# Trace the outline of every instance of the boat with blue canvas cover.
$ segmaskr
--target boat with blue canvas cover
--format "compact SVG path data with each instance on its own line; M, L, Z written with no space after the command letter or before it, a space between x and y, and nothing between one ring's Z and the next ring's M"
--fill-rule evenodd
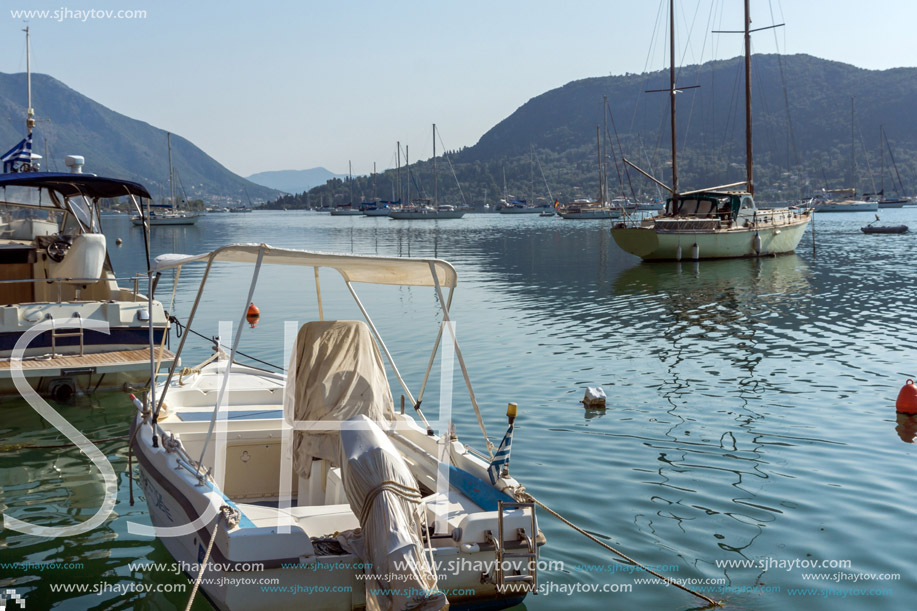
M106 238L101 229L100 201L112 198L129 198L139 210L140 200L151 199L147 189L138 183L78 173L15 172L0 174L0 276L4 305L0 305L0 394L17 394L14 373L21 369L24 381L41 393L65 400L75 393L99 389L120 389L126 384L142 386L150 382L150 332L155 342L155 358L166 364L172 362L173 356L163 345L170 323L161 303L139 293L138 278L117 278L108 255Z
M155 273L193 266L206 268L186 325L191 330L210 269L228 264L251 272L251 284L239 291L240 327L205 363L180 373L174 364L141 401L132 423L133 448L138 460L152 527L137 525L137 533L157 536L182 568L213 564L202 574L186 568L190 578L202 578L201 590L218 609L378 609L507 608L518 604L537 587L537 553L546 540L538 527L534 504L509 469L516 404L509 405L507 430L498 448L491 442L452 326L450 308L458 278L454 267L442 260L329 254L240 243L199 255L162 255L152 265ZM315 278L314 305L302 303L302 316L310 321L285 333L286 375L237 364L245 316L262 267L274 265ZM379 299L386 286L397 295L406 289L432 292L443 318L421 386L410 388L354 285ZM472 408L486 442L482 453L459 441L447 419L430 422L420 407L435 355L441 347L456 357ZM329 275L343 281L363 320L338 320L331 307L343 301L327 297ZM414 413L396 408L387 370ZM276 580L270 592L256 583L263 579ZM263 570L223 570L230 567L261 566ZM250 577L250 585L221 585Z

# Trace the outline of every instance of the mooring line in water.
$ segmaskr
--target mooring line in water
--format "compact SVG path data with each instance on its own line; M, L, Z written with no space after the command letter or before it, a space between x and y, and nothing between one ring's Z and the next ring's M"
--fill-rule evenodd
M533 502L547 512L586 537L634 565L673 586L702 599L715 606L719 607L721 604L705 595L690 589L650 569L609 545L599 539L571 522L541 502L536 499L528 492L524 492L522 496L528 501Z
M65 443L67 444L44 445L31 445L9 444L4 446L0 446L0 452L5 452L16 451L26 449L54 449L70 447L77 447L72 443ZM113 437L89 441L96 444L127 439L127 435L123 436Z

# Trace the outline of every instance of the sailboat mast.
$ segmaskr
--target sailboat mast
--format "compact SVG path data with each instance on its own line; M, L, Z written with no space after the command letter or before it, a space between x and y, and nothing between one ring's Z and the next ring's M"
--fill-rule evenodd
M881 189L880 193L882 193L884 198L884 184L885 162L884 148L883 144L884 140L884 126L880 124L880 148L881 168L881 172L880 183Z
M29 136L30 136L35 125L34 110L32 106L31 78L30 59L30 30L28 26L24 30L26 37L26 56L27 78L27 116L26 123Z
M600 141L599 127L597 124L596 129L597 153L599 177L599 199L600 203L604 205L605 202L604 197L604 192L602 172L601 146Z
M374 162L373 167L373 199L374 201L378 199L377 195L376 180L376 162Z
M433 204L435 208L438 202L438 188L437 184L436 161L436 127L433 123L433 171L434 191Z
M352 207L353 199L353 190L352 167L352 163L349 159L348 164L349 172L348 172L350 191L350 204Z
M751 86L751 65L750 0L745 0L744 4L745 18L744 30L745 48L745 77L746 121L746 157L747 189L750 194L754 196L753 170L752 129Z
M854 128L855 120L855 104L854 97L851 97L851 171L851 175L854 191L854 198L856 194L857 171L856 167L855 144L855 132Z
M400 158L401 160L400 151L400 141L396 142L397 154L397 181L398 199L400 200L402 197L402 190L401 171ZM393 196L393 200L395 199Z
M409 157L409 147L410 146L406 145L405 150L405 157L406 167L408 175L407 186L407 195L406 199L404 203L409 204L411 200L410 192L411 190L411 179Z
M607 96L603 96L603 123L602 146L602 197L603 203L608 202L607 175Z
M505 162L502 163L503 187L503 195L504 205L508 205L507 198L506 181L505 166Z
M534 206L535 202L534 191L534 145L530 142L530 197L530 205Z
M171 134L167 132L168 157L169 163L169 173L170 193L170 197L169 204L174 207L174 196L173 173L172 155L171 146Z
M672 166L672 185L673 203L677 202L678 192L677 153L676 124L676 99L675 76L675 33L674 10L674 0L670 0L669 4L670 20L670 104L671 126Z

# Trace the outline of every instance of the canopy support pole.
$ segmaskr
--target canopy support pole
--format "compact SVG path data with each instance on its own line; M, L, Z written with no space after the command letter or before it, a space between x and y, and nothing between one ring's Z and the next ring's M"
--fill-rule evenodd
M254 270L250 287L238 328L235 334L228 364L225 370L213 414L211 418L202 451L196 467L198 476L200 476L200 471L207 448L212 438L213 432L228 384L230 373L233 365L244 326L249 305L252 301L264 254L264 247L258 249L258 255Z
M158 416L166 395L175 371L179 363L182 351L189 334L183 334L169 370L168 376L163 387L163 392L158 404L154 412L152 420L154 427L158 420ZM213 255L208 260L196 297L185 326L186 330L190 330L192 324L202 296L213 262Z
M467 369L461 351L459 347L453 325L444 325L449 328L453 343L456 357L460 366L478 422L483 434L488 452L492 460L494 447L487 434L479 406L477 402ZM443 309L443 322L450 322L449 306L444 298L436 270L434 262L430 261L430 267L436 292L438 296Z
M318 306L319 318L320 322L324 320L323 313L323 308L321 296L321 291L319 279L319 268L316 266L314 269L315 282L317 298Z
M419 403L422 402L429 376L431 372L437 350L438 350L442 337L442 325L440 325L436 340L432 351L430 357L422 385L417 399ZM448 299L449 308L451 306L452 299L454 292L454 287L450 287Z

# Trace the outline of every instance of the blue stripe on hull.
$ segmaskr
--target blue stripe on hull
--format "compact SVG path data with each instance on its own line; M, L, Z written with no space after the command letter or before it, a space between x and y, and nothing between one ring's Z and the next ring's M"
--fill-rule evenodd
M136 327L134 328L112 328L108 334L90 330L84 330L83 344L87 347L111 345L126 345L140 347L149 346L149 329ZM0 351L11 351L23 333L0 333ZM51 334L50 330L34 338L27 348L51 348ZM58 338L55 342L57 346L76 346L80 344L79 337L73 336ZM154 329L154 340L157 345L161 344L164 328ZM67 329L66 332L75 331L77 329Z

